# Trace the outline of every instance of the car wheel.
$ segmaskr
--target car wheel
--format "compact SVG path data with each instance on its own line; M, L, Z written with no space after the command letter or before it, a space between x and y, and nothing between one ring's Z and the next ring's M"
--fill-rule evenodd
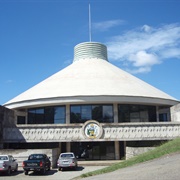
M28 175L28 171L26 169L24 172L25 175Z
M61 168L59 166L58 170L61 171Z
M7 175L10 175L11 173L11 167L9 167L7 171Z
M18 170L18 165L16 165L16 167L14 171L17 172Z
M77 164L74 168L75 171L77 168Z
M41 171L42 174L45 174L46 172L46 168L44 167Z

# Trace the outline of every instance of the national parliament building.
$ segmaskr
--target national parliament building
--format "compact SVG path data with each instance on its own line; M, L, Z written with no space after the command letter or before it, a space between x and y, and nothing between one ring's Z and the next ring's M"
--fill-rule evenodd
M58 153L62 152L71 151L75 153L79 158L85 158L89 160L118 160L124 158L126 159L137 154L147 151L162 142L173 139L180 136L180 122L172 120L171 113L171 107L179 103L176 99L130 74L111 64L108 60L106 46L100 43L94 42L84 42L75 46L74 51L74 59L72 64L63 69L31 88L4 104L1 108L5 108L4 112L6 112L1 126L2 130L0 144L2 149L42 149L56 149Z

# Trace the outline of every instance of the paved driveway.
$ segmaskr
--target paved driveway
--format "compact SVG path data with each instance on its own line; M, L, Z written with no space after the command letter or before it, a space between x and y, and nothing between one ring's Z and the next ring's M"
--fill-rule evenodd
M167 156L162 157L158 159L153 160L130 167L125 168L109 173L91 177L85 178L82 180L112 180L110 179L117 180L180 180L180 151L179 153Z
M180 178L180 151L179 153L167 156L157 159L129 167L118 170L113 172L100 175L96 176L94 176L82 179L83 180L109 180L113 179L118 180L179 180ZM50 171L45 175L36 174L32 172L30 172L28 176L25 176L21 168L18 172L12 173L12 175L10 176L0 175L0 180L26 180L30 179L47 180L45 179L52 180L70 180L75 177L79 176L84 173L107 167L108 166L79 166L77 170L75 171L57 171L57 169L53 169Z
M29 175L25 176L21 167L18 171L19 172L12 172L11 176L7 176L7 175L0 174L0 180L29 180L27 179L35 180L33 179L42 180L47 180L45 179L52 180L69 180L73 178L81 175L82 174L99 169L106 167L108 166L79 166L76 171L70 170L71 171L67 170L62 172L57 170L58 169L52 169L49 171L44 175L42 175L38 173L29 172Z

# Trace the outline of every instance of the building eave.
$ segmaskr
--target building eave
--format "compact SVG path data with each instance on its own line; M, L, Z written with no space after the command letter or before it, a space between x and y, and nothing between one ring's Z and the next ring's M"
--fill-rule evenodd
M63 97L45 98L39 99L35 99L22 101L5 104L4 106L10 109L17 109L38 107L47 106L59 105L74 104L83 104L102 103L110 103L127 104L125 103L132 104L139 104L156 105L160 106L161 105L173 106L179 103L180 102L175 100L169 99L163 99L154 97L150 97L130 96L116 96L104 95L101 95L97 96L81 96Z

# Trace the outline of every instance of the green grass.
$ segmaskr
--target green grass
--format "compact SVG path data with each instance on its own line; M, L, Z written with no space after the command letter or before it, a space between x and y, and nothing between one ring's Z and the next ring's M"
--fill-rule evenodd
M169 141L165 143L160 146L156 147L155 149L142 154L134 157L128 160L123 161L119 163L114 164L105 168L98 170L83 174L81 176L74 178L76 179L80 179L85 177L92 176L96 175L110 172L123 168L137 164L143 162L147 161L164 156L165 155L174 153L179 152L180 152L180 138L177 138L177 139L170 141Z

